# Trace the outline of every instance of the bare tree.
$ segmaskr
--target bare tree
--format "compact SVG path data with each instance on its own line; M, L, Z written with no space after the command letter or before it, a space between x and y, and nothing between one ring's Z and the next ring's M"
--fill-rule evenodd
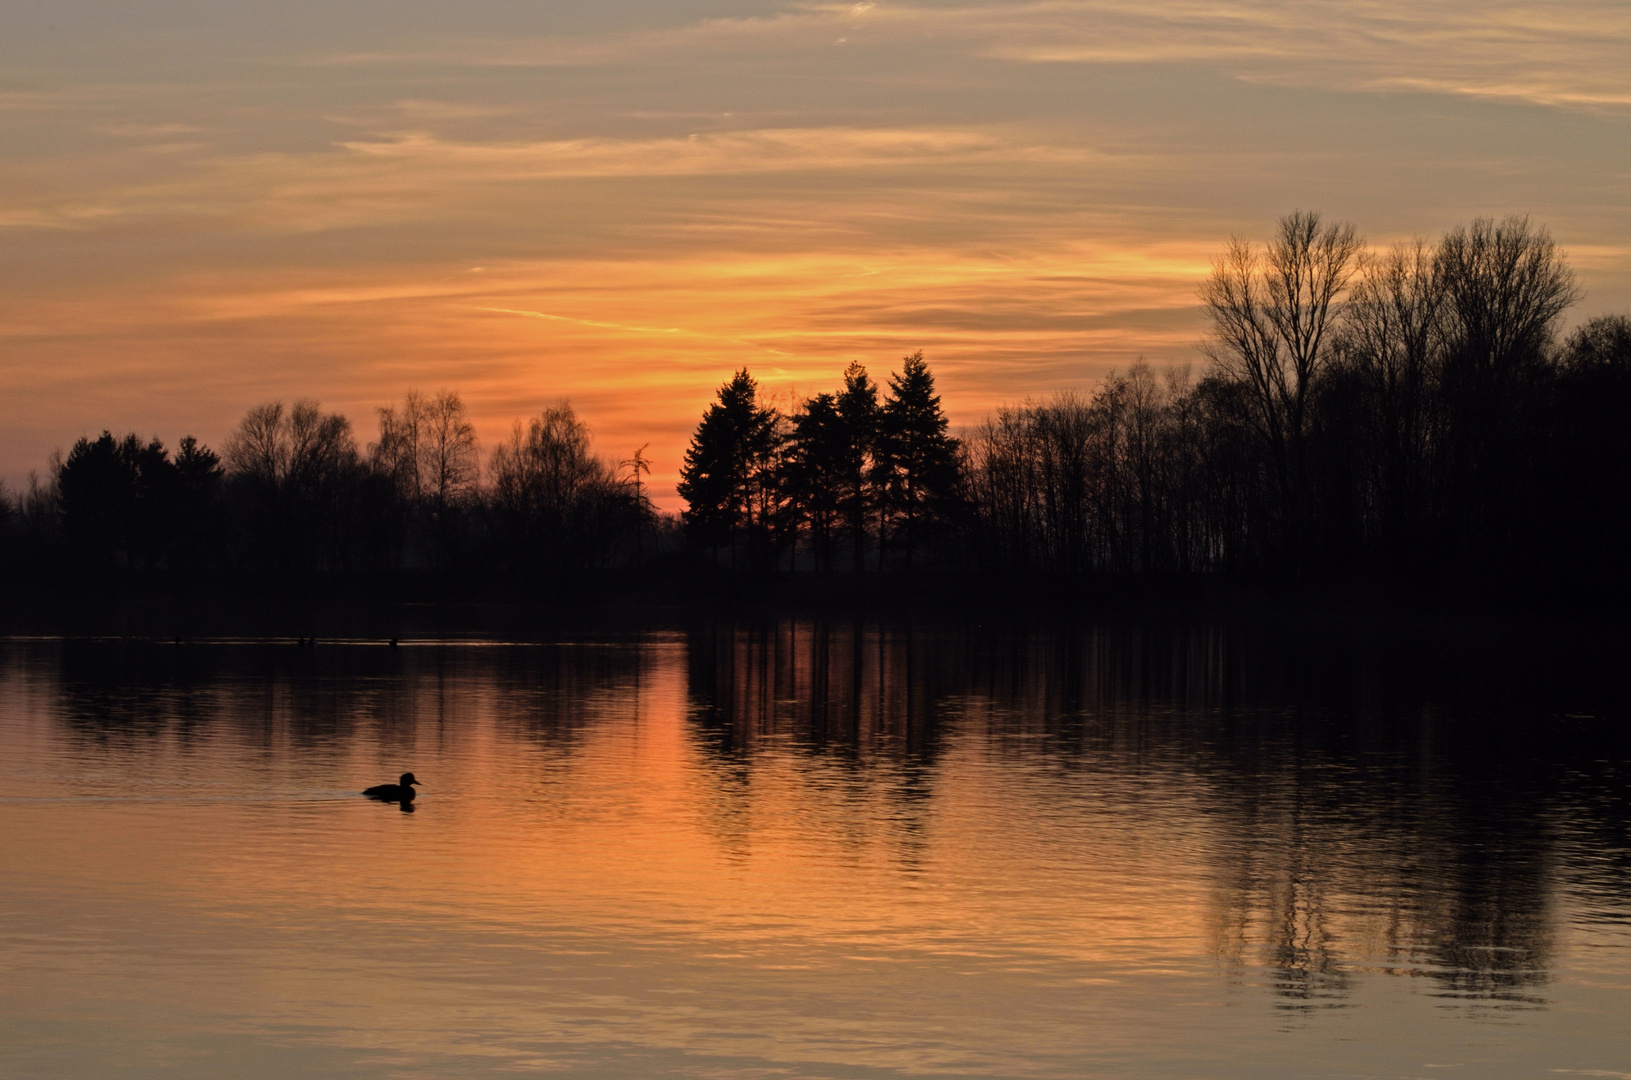
M281 484L285 476L289 454L283 404L274 401L251 408L238 427L228 438L224 448L224 456L231 473L274 488Z
M421 473L422 424L426 401L418 391L410 389L401 408L385 406L378 409L380 430L380 440L370 447L370 456L376 470L389 477L400 498L410 507L417 507L422 494Z
M643 526L645 518L650 515L650 499L645 495L642 476L650 476L650 460L644 455L649 443L636 449L630 459L619 461L619 468L628 471L628 485L633 488L634 509L636 514L636 528L635 535L637 560L641 555Z
M1297 211L1281 219L1277 233L1261 255L1249 242L1233 238L1200 292L1213 323L1213 335L1203 348L1223 373L1251 388L1255 421L1274 461L1281 498L1281 512L1288 552L1294 563L1303 507L1304 457L1310 395L1316 378L1327 362L1342 296L1358 265L1363 244L1352 225L1337 223L1323 225L1317 213Z
M1127 380L1128 428L1125 448L1131 501L1136 504L1136 512L1127 515L1129 525L1137 525L1140 571L1148 574L1154 567L1159 490L1162 468L1164 423L1167 403L1164 387L1141 357L1130 371Z
M501 538L516 566L559 568L597 561L605 565L614 557L623 495L611 469L591 452L588 426L580 420L565 401L549 408L523 426L518 420L510 437L496 446L490 460L491 500Z
M988 549L981 554L992 564L1019 573L1032 569L1031 557L1037 544L1040 510L1036 408L1028 401L1018 407L1004 407L974 430L963 447L970 494Z
M1433 392L1443 368L1446 333L1444 280L1435 266L1435 251L1423 240L1394 246L1384 257L1366 260L1350 296L1337 350L1345 366L1358 380L1363 415L1351 420L1367 432L1367 446L1358 449L1369 473L1359 480L1369 491L1367 498L1384 546L1401 555L1418 544L1426 492Z
M339 413L324 413L316 402L303 398L286 410L278 401L253 407L224 444L231 482L245 493L249 507L249 530L270 564L343 567L352 547L349 529L354 515L346 496L358 459L349 421Z
M1539 523L1519 509L1528 486L1540 483L1527 466L1536 460L1526 442L1534 437L1540 388L1549 377L1548 361L1559 317L1581 296L1573 275L1548 232L1515 215L1499 222L1483 218L1447 234L1441 242L1435 266L1446 293L1448 335L1443 382L1441 436L1445 445L1445 511L1459 537L1452 542L1464 552L1464 572L1478 576L1511 559Z
M435 565L445 568L452 557L456 541L455 520L465 501L472 492L479 476L478 447L474 428L457 393L445 389L420 404L420 442L418 458L419 488L432 531Z
M1443 281L1453 318L1457 359L1504 380L1521 364L1538 358L1550 344L1559 316L1582 297L1572 273L1546 228L1533 225L1527 217L1513 216L1498 223L1491 219L1479 219L1444 236L1435 266Z
M342 414L322 412L317 402L301 398L289 410L285 427L288 458L285 479L299 497L314 493L337 475L340 470L356 459L356 449L349 422Z

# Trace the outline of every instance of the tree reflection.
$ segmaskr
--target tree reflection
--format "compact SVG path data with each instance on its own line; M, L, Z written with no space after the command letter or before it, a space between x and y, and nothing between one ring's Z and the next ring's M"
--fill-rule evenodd
M7 659L7 680L24 669L77 753L139 764L225 745L255 773L328 761L312 773L345 774L359 748L395 765L432 752L479 783L501 768L543 784L594 758L596 793L638 781L635 754L592 754L608 742L644 743L647 765L673 785L664 813L695 814L714 849L745 862L770 834L783 857L861 861L871 847L893 873L927 872L951 859L984 875L1134 851L1158 877L1116 892L1120 903L1165 904L1164 849L1194 904L1168 921L1200 924L1205 948L1230 980L1270 987L1278 1004L1294 1012L1347 1005L1365 976L1397 976L1449 1002L1508 1010L1545 1004L1568 889L1604 918L1621 918L1631 816L1623 763L1630 758L1615 640L1506 629L1497 639L1397 627L1206 623L951 627L924 622L770 618L695 623L680 641L462 647L456 644L300 648L272 643L188 647L90 640L32 647L36 668ZM672 703L660 732L642 718L657 683ZM1110 901L1061 889L1047 902L1080 912ZM970 813L1005 813L1003 831L970 826ZM1037 910L1000 901L983 912L994 920ZM559 799L526 804L529 822L561 810ZM980 852L959 850L959 839L994 837ZM1061 919L1060 934L1095 924Z
M1624 804L1608 763L1625 760L1625 736L1610 724L1577 724L1558 740L1557 686L1565 680L1576 698L1617 701L1620 690L1594 678L1591 649L1566 677L1535 657L1535 640L1520 636L1503 649L1476 642L1456 656L1407 632L1390 641L1351 631L1206 625L948 629L864 622L773 621L695 626L690 635L690 683L698 742L748 783L760 752L791 746L811 758L895 777L890 790L903 806L922 803L919 825L930 819L948 744L975 745L984 759L1057 771L1080 780L1077 790L1156 791L1150 798L1183 804L1206 825L1212 871L1210 933L1219 964L1253 982L1259 970L1287 1010L1345 1005L1361 972L1422 979L1434 996L1502 1008L1542 1005L1556 946L1559 819L1585 820L1596 834L1624 837Z

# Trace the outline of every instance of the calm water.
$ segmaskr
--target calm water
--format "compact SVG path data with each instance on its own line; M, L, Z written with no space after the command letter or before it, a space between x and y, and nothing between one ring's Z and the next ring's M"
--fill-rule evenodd
M0 1075L8 1077L465 1077L533 1072L602 1077L1264 1077L1631 1077L1631 803L1621 650L1610 642L1378 629L1109 628L1035 631L770 622L553 642L325 642L312 652L269 641L0 640ZM425 785L412 814L353 794L411 768Z

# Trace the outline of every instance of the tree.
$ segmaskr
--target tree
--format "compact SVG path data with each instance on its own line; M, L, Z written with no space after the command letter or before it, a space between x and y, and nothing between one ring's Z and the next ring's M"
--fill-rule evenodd
M1631 409L1631 317L1621 315L1593 318L1570 335L1559 355L1547 426L1552 436L1544 466L1548 507L1542 518L1550 525L1551 572L1600 587L1605 580L1624 585L1630 577L1624 555L1631 546Z
M458 545L457 520L479 477L479 459L475 430L457 393L444 389L424 403L421 412L421 443L418 456L419 487L433 540L433 563L441 569L448 566Z
M1124 449L1127 478L1125 489L1132 507L1124 516L1130 531L1136 531L1139 570L1147 574L1155 568L1157 536L1161 523L1156 519L1162 510L1164 460L1167 445L1164 437L1167 401L1164 389L1142 357L1133 367L1126 378L1127 430Z
M490 458L491 502L496 537L512 569L563 571L612 564L637 519L627 492L608 466L591 452L588 426L576 416L569 403L563 401L522 425L518 420L509 439L501 441Z
M1446 292L1431 246L1421 240L1395 246L1382 258L1366 260L1350 297L1336 347L1342 373L1355 381L1357 398L1346 421L1359 430L1358 445L1351 447L1361 503L1375 519L1372 526L1385 558L1401 570L1406 560L1420 557L1428 498L1433 398L1443 373L1446 338Z
M267 565L286 569L347 568L355 551L356 508L351 497L359 476L357 451L348 420L339 413L323 413L317 402L302 398L286 411L279 401L252 408L226 443L224 455L254 555Z
M106 430L95 440L80 438L56 470L56 489L59 495L65 538L80 559L106 567L156 568L169 565L196 565L219 546L219 459L190 436L184 438L174 461L159 438L143 440L132 432L119 439Z
M1439 423L1444 459L1441 483L1450 544L1462 554L1463 572L1484 576L1517 556L1535 522L1518 508L1536 496L1537 479L1529 470L1538 449L1528 442L1543 423L1535 412L1551 373L1547 363L1559 318L1581 296L1571 272L1548 232L1519 216L1499 222L1481 218L1444 236L1434 264L1446 296L1447 334Z
M1011 573L1031 570L1038 558L1045 558L1041 551L1045 496L1039 474L1044 456L1039 445L1039 408L1028 401L1019 407L1005 407L974 430L967 446L969 478L982 557L992 570Z
M417 390L409 390L401 408L386 406L378 408L380 434L378 442L370 447L370 457L376 470L388 478L405 506L417 509L422 493L421 449L423 445L422 432L426 401Z
M224 476L220 457L189 434L182 438L174 459L176 482L174 553L176 564L190 568L199 568L219 558L224 537L221 500Z
M901 373L890 375L888 396L881 409L876 469L884 504L884 532L903 553L908 570L921 543L944 521L955 495L958 482L959 443L947 434L948 422L940 407L940 397L934 393L934 379L920 350L905 359Z
M684 515L687 531L695 541L716 547L727 543L734 554L737 534L744 525L749 531L769 524L756 519L763 485L770 480L765 471L775 444L778 417L775 410L758 406L757 385L744 367L718 391L718 400L705 412L685 456L677 491L688 503Z
M868 518L875 504L872 485L879 432L879 412L878 389L859 362L851 362L844 374L844 386L834 402L843 435L842 455L832 481L840 488L839 507L851 537L852 549L851 569L856 572L863 571Z
M645 520L652 515L651 499L645 494L642 476L650 476L650 460L644 455L649 443L636 449L631 458L622 460L619 464L620 469L627 470L628 476L627 486L633 488L633 508L636 514L635 529L636 559L641 558L643 540L642 536Z
M1205 350L1223 374L1250 387L1254 421L1273 462L1278 487L1285 554L1295 573L1299 566L1306 480L1305 457L1309 401L1316 379L1329 359L1332 332L1340 311L1339 302L1355 270L1363 244L1351 224L1322 224L1319 214L1298 211L1281 218L1277 233L1261 255L1250 243L1234 237L1200 292L1214 327Z
M807 400L793 418L788 457L786 482L789 506L795 528L801 527L809 529L818 569L831 570L835 535L840 521L845 489L845 473L850 454L849 435L833 394L821 393Z
M71 548L88 562L112 568L122 555L128 555L136 506L138 479L137 441L134 435L119 441L106 430L94 441L83 437L76 441L57 473L57 487L60 494L64 536Z
M1444 236L1435 262L1452 318L1451 356L1455 363L1491 381L1511 380L1527 367L1541 360L1550 345L1558 318L1582 296L1573 275L1546 229L1532 225L1527 217L1514 216L1497 223L1491 219L1479 219Z

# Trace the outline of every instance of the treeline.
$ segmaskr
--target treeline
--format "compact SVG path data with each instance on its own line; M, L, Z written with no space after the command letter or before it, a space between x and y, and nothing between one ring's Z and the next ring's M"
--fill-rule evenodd
M172 455L159 440L104 432L97 438L82 438L22 495L0 499L9 564L54 573L133 571L243 571L284 577L301 574L500 571L523 578L627 566L656 544L662 529L642 478L650 471L642 452L617 467L594 455L587 427L564 402L513 428L482 467L475 432L457 393L409 394L401 404L378 409L378 439L361 448L348 418L306 400L251 408L217 454L189 435Z
M1581 294L1548 232L1523 218L1476 221L1433 241L1370 251L1351 226L1294 212L1264 246L1233 240L1199 291L1211 323L1204 369L1156 371L1141 362L1083 392L1011 405L953 438L927 360L917 352L880 383L852 363L836 388L775 409L746 369L735 373L700 420L680 471L683 528L651 509L643 451L615 466L594 456L586 426L563 404L517 425L481 463L473 428L456 394L417 395L378 411L378 438L361 447L349 421L308 401L251 409L218 453L187 437L175 449L131 435L82 439L25 493L0 499L6 566L309 573L480 573L505 581L647 565L660 550L667 569L746 575L965 574L985 579L1216 576L1263 583L1377 582L1412 588L1537 591L1631 586L1631 317L1596 317L1560 341L1561 320Z
M1294 212L1265 247L1233 241L1200 291L1211 325L1204 372L1154 371L1142 363L1109 378L1091 396L1071 392L1006 408L957 439L951 438L923 355L911 356L883 392L854 364L839 390L810 397L785 415L761 404L746 370L725 386L697 429L682 475L688 533L734 566L821 570L938 568L990 575L1219 574L1272 582L1358 581L1498 589L1628 581L1624 558L1631 541L1631 318L1594 318L1559 343L1558 324L1579 296L1572 273L1547 232L1523 218L1477 221L1428 242L1368 252L1353 227Z

